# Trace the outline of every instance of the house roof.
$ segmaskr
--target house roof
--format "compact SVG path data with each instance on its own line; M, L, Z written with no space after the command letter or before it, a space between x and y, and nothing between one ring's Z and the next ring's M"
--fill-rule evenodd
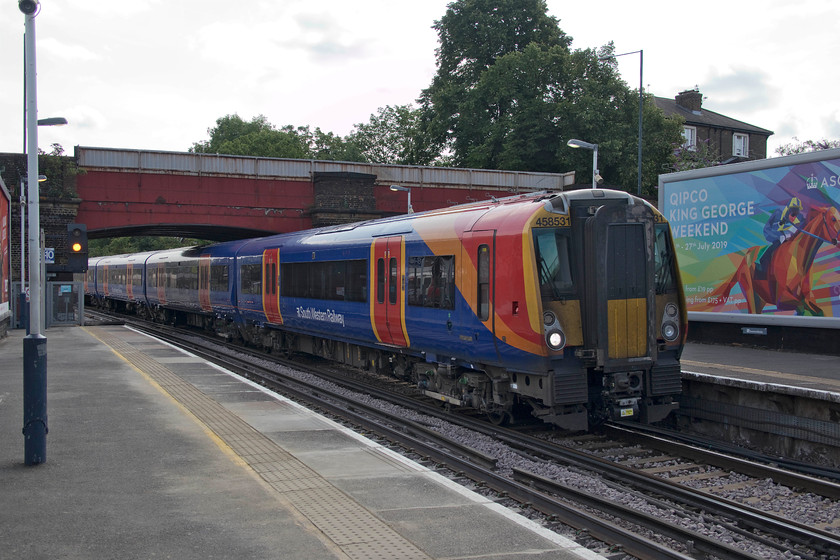
M684 118L687 125L703 126L730 129L735 131L768 136L774 134L772 131L751 125L706 109L702 109L695 112L677 104L676 100L673 98L654 97L654 104L664 112L666 116L678 115Z

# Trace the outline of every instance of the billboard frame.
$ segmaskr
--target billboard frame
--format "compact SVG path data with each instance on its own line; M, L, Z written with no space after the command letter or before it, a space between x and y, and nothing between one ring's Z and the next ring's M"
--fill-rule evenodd
M712 189L716 189L715 182L721 182L725 176L734 176L743 181L742 188L746 188L747 176L761 175L765 172L780 174L782 169L822 162L831 162L832 168L837 168L840 157L840 149L831 149L780 157L742 162L660 175L658 185L658 207L666 218L673 214L674 195L677 191L679 183L693 182L696 186L700 184L699 180L708 179ZM688 316L690 321L715 322L754 325L775 325L840 329L840 314L835 303L833 309L837 315L828 317L776 314L772 311L763 313L708 311L691 311L689 306ZM840 175L833 175L831 187L838 189L838 193L828 199L836 206L840 206ZM691 230L680 230L680 226L672 222L675 242L678 246L678 256L680 252L680 241L688 238L684 236L677 237L678 232ZM840 299L840 284L834 283L831 287L831 299ZM752 221L752 237L756 238L756 217L751 215ZM688 195L677 196L678 201L686 200L686 205L691 205L692 201L687 201ZM684 280L684 288L688 288L687 274L683 274ZM807 188L806 180L802 179L802 188ZM737 220L733 220L736 229L740 225ZM732 291L741 293L736 286ZM760 209L751 208L757 214ZM695 223L692 227L700 227ZM770 243L762 239L762 243Z

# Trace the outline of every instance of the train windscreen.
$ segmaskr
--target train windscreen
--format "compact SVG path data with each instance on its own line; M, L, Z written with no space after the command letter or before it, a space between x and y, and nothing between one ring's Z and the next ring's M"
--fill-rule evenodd
M560 299L574 292L574 287L571 269L571 259L569 230L556 228L541 228L534 230L534 244L541 295L543 299Z

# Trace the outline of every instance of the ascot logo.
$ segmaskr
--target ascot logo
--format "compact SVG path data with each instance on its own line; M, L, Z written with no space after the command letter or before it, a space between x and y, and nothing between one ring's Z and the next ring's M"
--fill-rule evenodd
M818 178L812 173L810 177L805 180L806 185L809 190L813 189L835 187L835 188L840 187L840 176L834 175L820 179Z

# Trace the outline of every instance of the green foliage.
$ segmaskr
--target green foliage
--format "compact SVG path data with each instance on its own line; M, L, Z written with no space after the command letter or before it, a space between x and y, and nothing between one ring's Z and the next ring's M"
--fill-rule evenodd
M89 257L93 257L162 250L174 248L207 244L207 242L195 239L188 239L172 237L147 237L137 236L135 237L124 237L100 239L90 239L88 245Z
M39 191L42 196L64 199L72 199L78 196L75 186L76 176L85 172L76 165L75 158L64 156L64 149L59 143L53 143L49 152L39 151L38 167L40 175L46 176L47 180L39 185Z
M777 155L784 156L829 149L840 148L840 140L831 140L823 139L818 141L808 140L800 142L797 137L793 137L796 142L788 143L775 149Z
M429 165L434 164L440 152L432 145L426 134L426 129L422 121L423 112L408 105L379 107L377 114L372 115L367 123L356 124L347 141L357 147L363 155L365 161L386 164L411 165Z
M599 145L599 170L609 186L634 191L638 181L638 90L632 91L619 76L612 43L599 49L569 50L570 40L560 28L556 19L547 15L545 2L540 0L492 2L488 0L457 0L435 26L439 34L438 71L430 87L424 91L421 100L432 139L451 152L453 165L480 168L564 172L574 168L582 178L592 174L592 152L570 149L565 143L574 137ZM681 125L664 117L647 95L643 104L643 185L645 193L651 195L659 173L671 157L671 145L681 139Z
M363 161L361 153L355 146L332 133L324 133L317 127L313 133L308 126L296 128L289 124L279 129L267 121L266 116L258 115L248 122L234 114L217 119L215 127L208 129L209 140L194 143L189 151L197 153L208 153L279 158L306 159L320 159L350 161Z
M675 144L674 149L674 156L671 165L671 170L677 172L716 166L721 164L720 157L716 149L713 148L709 140L698 141L695 149L691 150L681 144Z
M458 0L449 4L446 14L432 26L438 33L440 47L436 50L438 70L429 88L423 91L420 98L431 137L442 151L449 149L460 115L462 117L467 95L479 82L483 73L495 64L497 59L511 53L522 51L531 43L538 43L545 48L558 47L566 50L572 41L560 29L556 18L548 16L545 0Z

